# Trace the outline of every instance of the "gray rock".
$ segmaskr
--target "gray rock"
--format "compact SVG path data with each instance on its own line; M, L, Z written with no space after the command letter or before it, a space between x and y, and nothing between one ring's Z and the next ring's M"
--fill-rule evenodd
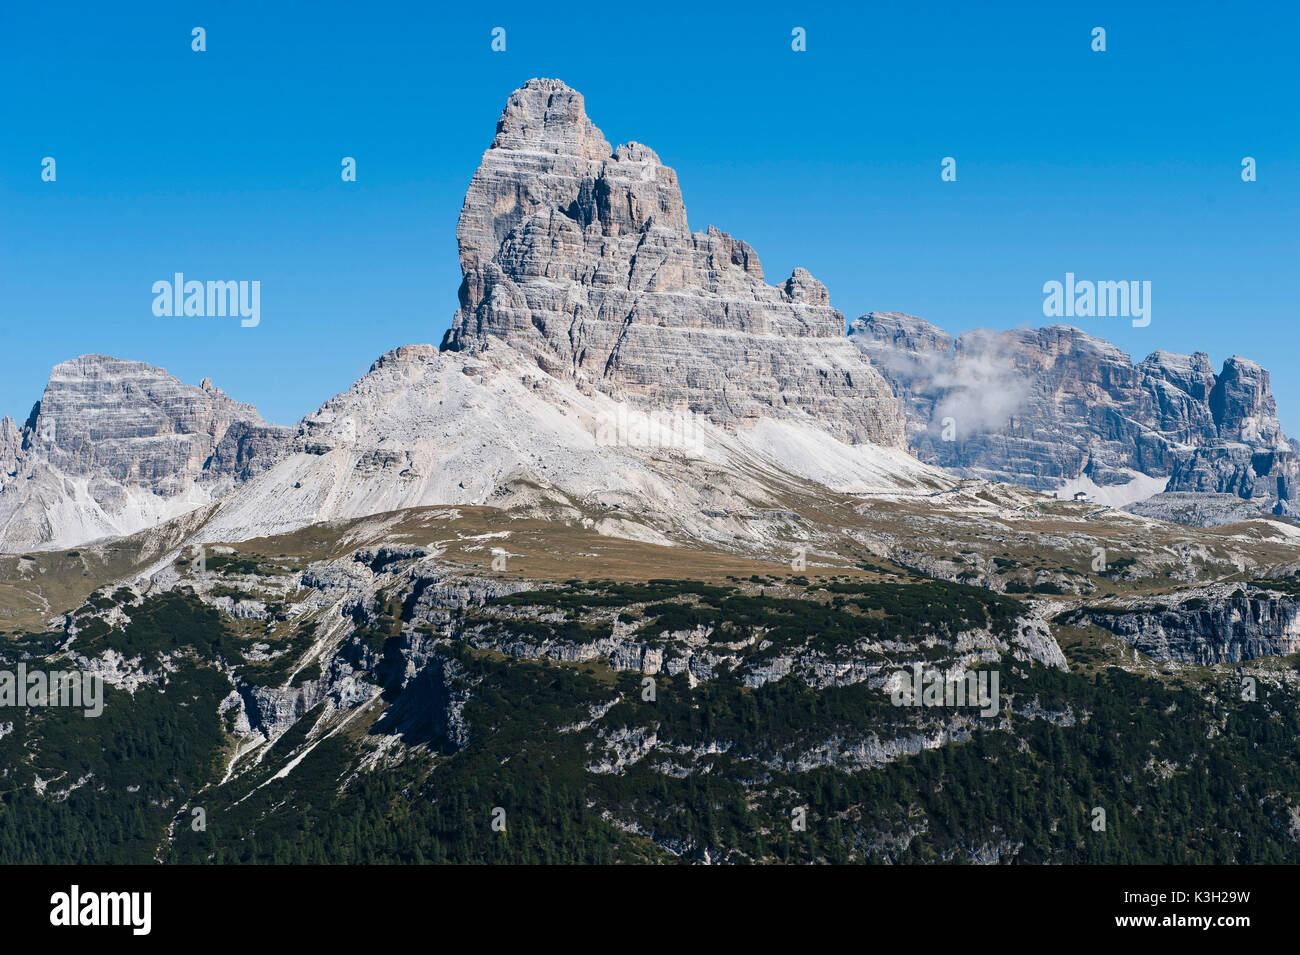
M1130 598L1094 608L1084 607L1075 616L1111 631L1138 650L1157 659L1200 665L1235 664L1265 656L1287 656L1300 651L1300 601L1290 594L1271 591L1266 586L1234 585L1214 585L1194 591L1164 605L1153 605Z
M237 482L247 481L270 466L284 448L292 430L284 427L257 424L251 421L237 420L229 426L204 466L200 479L210 481L231 477Z
M492 335L531 355L548 374L573 378L620 397L633 397L665 409L687 408L723 425L742 425L763 416L816 418L826 430L852 443L900 444L901 418L888 385L845 339L843 314L830 307L826 288L802 268L778 286L768 285L752 247L715 228L691 234L675 173L649 147L633 142L613 150L585 114L582 96L558 80L536 79L512 94L466 197L457 231L463 276L459 307L443 349L471 351L486 348Z
M1205 352L1186 356L1158 350L1136 365L1117 347L1068 325L997 332L978 330L953 338L922 319L898 313L871 313L852 322L850 336L891 383L906 415L908 442L922 460L951 469L962 476L1014 483L1050 491L1083 478L1102 489L1115 489L1111 503L1128 504L1161 491L1227 493L1249 501L1255 512L1292 514L1300 470L1295 449L1282 432L1267 372L1254 362L1232 356L1216 376ZM1206 523L1223 508L1212 505L1193 516L1180 501L1165 513L1188 515L1193 523Z
M206 380L198 387L185 385L158 367L91 354L56 366L35 414L24 434L25 456L39 457L68 475L102 475L117 481L147 487L161 494L176 494L185 480L200 475L233 424L265 426L254 407L232 400Z
M90 354L55 366L43 396L19 434L9 418L0 423L0 550L73 545L98 538L130 533L205 503L259 471L275 457L291 432L265 424L252 406L231 399L205 379L198 387L186 385L159 368L136 362Z
M12 418L6 417L0 418L0 485L8 478L13 477L16 471L18 458L22 443L22 435Z

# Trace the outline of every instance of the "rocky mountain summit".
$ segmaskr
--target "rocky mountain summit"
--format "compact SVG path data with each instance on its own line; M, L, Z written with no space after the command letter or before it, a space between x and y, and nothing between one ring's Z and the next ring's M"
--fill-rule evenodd
M0 549L11 550L70 545L109 536L120 536L160 522L216 498L274 458L289 430L267 425L252 406L233 400L206 379L198 386L185 385L160 367L90 354L55 366L44 393L20 431L8 417L0 423Z
M459 309L443 346L452 350L478 350L494 336L531 355L546 372L661 408L685 408L729 427L746 426L762 417L797 418L851 443L902 444L902 421L888 385L844 338L844 316L829 305L827 289L801 267L777 286L767 285L757 254L749 245L715 228L691 233L676 174L647 146L632 142L613 150L586 115L582 95L557 80L534 79L511 96L466 197L457 231L463 276Z
M691 234L676 176L648 147L632 143L613 150L585 114L582 96L557 80L532 80L511 96L465 199L458 230L463 279L459 309L441 347L409 345L379 359L365 378L291 429L268 428L255 413L206 385L194 390L145 365L91 356L58 367L43 401L20 435L12 423L0 428L0 463L11 476L0 496L0 538L8 550L70 545L159 523L239 489L212 526L233 537L411 506L490 503L582 517L611 532L658 540L667 532L729 540L756 504L781 511L772 482L822 482L849 492L948 487L952 480L916 462L902 446L902 417L888 384L844 335L844 315L830 307L826 288L801 268L777 287L766 284L755 250L715 228Z
M150 365L92 355L61 364L25 425L0 420L0 553L57 548L134 533L220 500L202 519L206 540L236 540L411 507L482 505L568 521L641 541L706 543L748 551L788 539L792 501L828 493L918 496L950 492L961 477L1010 482L1041 490L1086 490L1104 504L1141 503L1143 515L1218 524L1243 501L1257 511L1291 514L1298 459L1279 425L1265 370L1234 356L1216 376L1206 355L1156 353L1136 365L1118 348L1068 327L952 337L912 316L875 312L856 321L849 336L823 285L802 269L769 286L754 248L716 228L691 233L676 174L643 144L612 147L586 114L582 96L558 80L534 79L511 95L467 193L457 226L462 278L459 307L441 346L409 345L381 357L361 380L292 428L276 428L208 383L189 387Z
M1158 350L1137 364L1117 347L1068 325L997 332L978 330L954 338L922 319L898 313L871 313L852 322L850 336L889 380L907 416L908 442L921 459L966 476L1015 483L1041 490L1084 491L1098 501L1118 506L1144 500L1144 513L1161 516L1160 492L1180 495L1168 515L1195 523L1215 515L1187 511L1188 492L1205 493L1217 514L1223 502L1208 495L1233 494L1259 511L1294 515L1299 467L1295 447L1282 432L1266 369L1238 355L1227 359L1217 376L1205 352L1186 356Z

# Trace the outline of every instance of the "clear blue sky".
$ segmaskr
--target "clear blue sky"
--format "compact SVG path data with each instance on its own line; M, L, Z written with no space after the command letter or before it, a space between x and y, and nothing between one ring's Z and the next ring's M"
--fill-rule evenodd
M1251 356L1270 367L1285 422L1299 434L1300 131L1295 53L1300 17L1294 3L922 3L863 5L838 13L798 4L584 4L383 4L323 3L6 3L0 19L0 413L25 416L55 362L92 351L152 362L193 383L206 376L279 423L291 423L352 383L380 353L406 342L439 342L455 309L459 278L454 229L465 189L510 91L534 75L559 77L585 94L589 114L613 144L638 139L678 170L692 229L714 224L753 244L773 282L801 264L822 280L849 319L869 310L911 311L951 330L1043 324L1041 285L1072 270L1081 278L1151 280L1154 320L1142 330L1114 317L1075 322L1141 357L1158 348ZM151 284L180 270L190 278L260 280L261 326L245 330L237 320L153 317ZM941 157L958 159L958 182L940 182ZM358 182L340 181L341 157L357 158ZM791 27L807 28L807 53L790 51ZM1258 182L1241 182L1241 157L1257 158ZM1092 27L1106 27L1108 52L1090 51ZM207 53L190 51L193 26L207 29ZM42 157L57 159L57 182L40 181ZM490 51L494 26L507 28L507 52Z

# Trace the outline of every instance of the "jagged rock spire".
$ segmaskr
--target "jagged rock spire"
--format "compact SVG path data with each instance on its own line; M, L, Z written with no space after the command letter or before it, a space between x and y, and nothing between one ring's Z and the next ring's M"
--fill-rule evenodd
M763 417L802 417L849 441L898 445L902 440L901 417L889 386L845 338L843 314L831 307L825 287L802 268L777 287L766 284L757 254L749 245L716 228L691 234L676 174L649 147L634 142L613 149L587 117L582 96L556 79L534 79L512 94L467 193L457 229L463 278L459 308L443 348L478 351L495 336L533 357L547 372L585 381L605 391L663 407L687 407L719 423L738 427Z

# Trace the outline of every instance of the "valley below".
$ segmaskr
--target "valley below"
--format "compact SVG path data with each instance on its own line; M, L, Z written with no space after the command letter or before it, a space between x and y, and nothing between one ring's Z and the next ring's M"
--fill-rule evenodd
M0 559L9 626L2 667L79 667L106 682L102 717L57 708L8 711L0 728L3 805L0 858L7 862L864 862L868 863L1295 862L1300 859L1300 654L1296 643L1293 529L1273 519L1208 530L1170 525L1001 485L967 482L943 495L888 499L839 495L790 503L786 544L744 552L651 544L487 507L430 507L391 512L248 541L182 544L204 536L198 518L103 545ZM899 681L918 671L954 682L977 670L999 674L996 714L971 706L895 705Z

